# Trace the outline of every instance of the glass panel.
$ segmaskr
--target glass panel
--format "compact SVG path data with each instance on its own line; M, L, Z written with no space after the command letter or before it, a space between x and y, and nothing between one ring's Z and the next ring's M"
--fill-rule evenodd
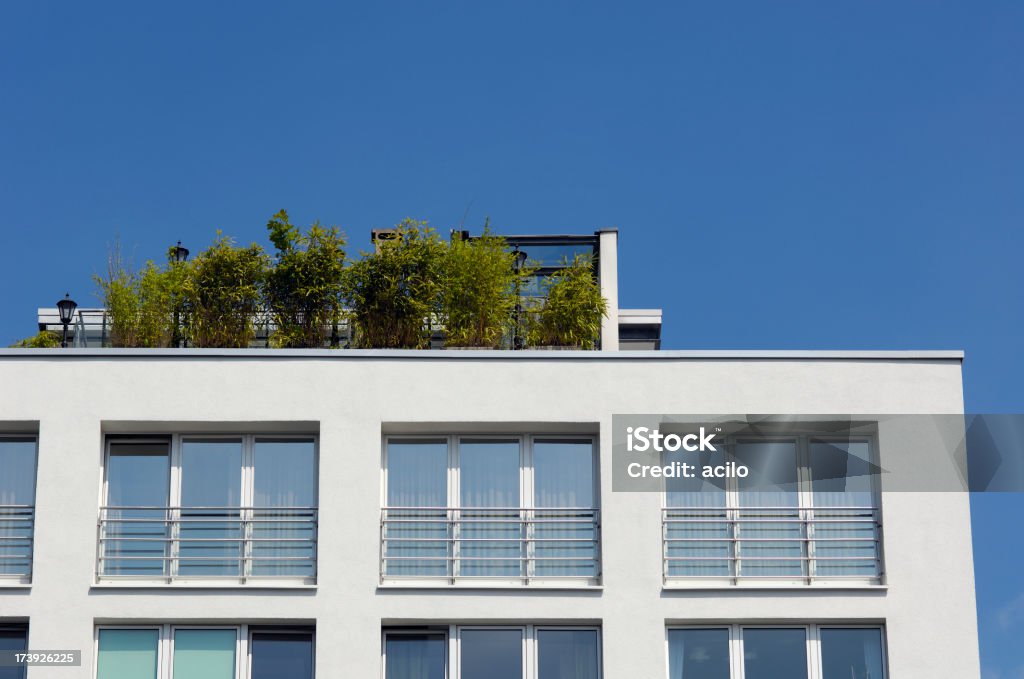
M531 244L527 243L520 246L519 250L527 255L527 266L560 267L573 262L577 256L590 261L594 260L594 245L587 243L543 244Z
M97 679L156 679L158 667L158 652L159 634L158 630L140 629L125 630L115 629L100 629L99 635Z
M385 642L385 679L446 679L446 637L442 634L387 634Z
M34 505L36 466L36 440L32 438L10 437L12 438L0 438L0 505Z
M252 636L250 679L313 679L313 633L254 632Z
M202 630L180 629L174 631L174 645L172 679L235 679L235 656L237 641L237 631L232 629L214 630Z
M168 574L168 565L170 529L167 522L170 469L169 443L112 442L109 447L106 473L107 481L106 519L102 533L101 568L102 575L162 577Z
M594 521L594 445L591 439L570 440L536 439L533 446L535 511L533 528L535 576L560 576L597 577L597 538Z
M251 537L252 576L267 576L313 577L315 573L315 548L316 528L314 508L317 504L315 472L316 468L315 443L312 439L257 439L254 448L254 504L258 509L253 510Z
M27 576L31 574L32 545L36 464L36 440L31 437L0 437L0 576Z
M538 679L598 679L599 675L598 631L594 630L537 630L538 658Z
M730 521L726 507L725 479L706 479L697 474L694 478L676 477L666 479L665 546L666 572L669 577L727 577L733 575L734 541L734 524ZM709 451L689 452L680 450L664 452L662 464L685 463L700 468L722 464L721 454Z
M884 679L882 651L882 634L880 629L831 629L821 629L823 679Z
M190 439L182 441L181 454L181 521L179 529L178 574L182 576L239 576L242 572L242 563L244 530L239 509L241 490L242 443L240 439Z
M740 442L733 448L736 462L748 467L751 473L745 478L738 479L739 497L738 551L740 575L760 577L799 577L807 574L805 530L798 508L799 504L796 443L791 441Z
M872 478L871 449L868 441L812 441L810 445L810 460L814 508L812 529L815 575L822 577L878 577L880 573L877 518L873 509L875 505Z
M670 630L668 634L669 640L669 679L730 679L729 642L729 631L725 629L689 629L687 630Z
M743 643L745 679L807 679L807 667L806 634L805 629L743 629Z
M462 630L460 648L460 679L523 679L523 634L521 630Z
M387 508L385 516L383 554L385 575L393 576L447 576L451 574L451 529L448 521L447 498L448 446L445 439L388 440L387 453Z
M22 651L27 650L27 631L23 629L0 629L0 651ZM26 671L26 667L0 667L0 679L24 679Z
M524 541L524 526L519 508L520 504L520 444L517 439L501 440L485 440L463 439L459 445L459 460L461 495L461 506L459 574L463 576L502 577L520 577L523 573Z

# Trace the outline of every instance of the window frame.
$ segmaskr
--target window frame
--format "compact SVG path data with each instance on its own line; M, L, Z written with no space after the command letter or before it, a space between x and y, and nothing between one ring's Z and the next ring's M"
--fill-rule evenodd
M319 571L320 436L316 433L282 433L196 432L181 431L170 433L128 434L109 434L104 437L101 464L101 474L99 494L100 521L97 525L96 565L93 585L110 586L150 586L158 584L164 586L194 586L198 584L209 583L217 587L243 587L255 585L261 587L316 587ZM165 445L168 470L168 483L165 505L161 509L167 509L167 520L176 521L182 519L182 510L190 507L181 505L183 447L190 441L238 441L241 449L240 470L239 504L225 509L239 509L239 519L251 520L253 512L255 497L256 445L261 442L298 440L311 442L313 446L312 493L315 502L310 508L314 515L313 572L311 576L278 576L254 575L245 569L237 576L180 575L176 570L177 555L168 549L168 573L157 577L108 574L101 573L100 565L103 555L101 537L103 511L117 506L108 504L110 461L113 447L119 444Z
M668 624L665 629L665 652L664 656L666 676L671 679L671 653L670 632L674 630L724 630L728 632L729 650L729 679L745 679L744 652L744 631L755 629L801 629L805 631L805 653L807 665L807 679L823 679L823 660L820 631L831 629L867 629L880 631L880 647L883 676L878 679L888 679L889 675L886 625L882 623L869 623L861 621L849 623L831 621L822 623L785 623L773 622L761 624L754 622L735 623L681 624Z
M521 636L524 679L539 679L539 643L538 632L549 631L582 631L595 632L597 636L597 657L598 679L603 678L603 637L601 625L575 624L562 625L554 624L523 624L519 623L497 624L462 624L453 623L435 625L383 627L381 631L381 677L386 679L386 644L389 635L411 635L436 634L445 637L445 679L461 679L461 654L462 634L466 631L488 630L505 631L521 631Z
M289 626L242 623L179 624L173 623L155 623L151 624L105 624L95 625L93 639L93 665L90 677L99 679L98 671L99 659L99 639L101 630L154 630L158 632L157 649L157 679L180 679L173 676L174 635L177 630L229 630L235 632L235 675L233 679L250 679L252 672L252 659L251 654L253 633L264 633L309 635L311 639L312 663L313 678L316 676L316 631L314 626L299 625Z
M437 508L449 511L468 509L462 505L461 464L460 444L463 439L478 441L517 441L519 448L519 510L553 509L536 506L535 447L537 441L566 441L589 442L591 453L591 483L592 507L584 508L593 512L597 534L595 553L596 572L594 576L568 576L555 578L530 574L519 577L493 576L495 577L457 576L453 570L450 576L404 576L384 575L383 568L385 558L383 524L378 538L379 546L378 565L380 572L380 586L401 587L440 588L465 587L474 588L537 587L579 588L600 587L603 580L603 539L601 535L601 488L600 437L597 433L467 432L454 431L442 433L416 433L384 434L381 438L381 472L379 489L382 517L385 510L399 508L388 504L388 449L391 442L411 441L444 443L446 447L446 506ZM456 544L452 551L453 564L458 564L459 552Z
M0 588L9 587L23 587L32 585L35 562L35 550L36 542L35 538L36 522L35 511L38 501L38 481L39 471L40 437L38 432L11 431L0 433L0 441L31 442L35 445L34 460L31 484L32 503L28 505L6 505L15 508L22 508L30 513L31 528L28 539L30 543L27 573L6 575L0 573Z
M878 576L839 576L819 575L810 571L814 562L814 539L807 539L808 573L799 576L770 578L753 575L694 576L668 575L665 528L662 528L663 589L732 588L781 588L804 587L837 588L886 587L886 577L884 543L884 519L881 488L876 474L870 475L872 509L876 517L876 543ZM868 463L879 466L879 448L877 434L848 436L825 433L802 432L798 433L768 433L761 435L732 435L719 437L724 454L723 462L736 462L735 449L736 444L781 443L794 443L795 452L797 489L795 493L798 504L792 507L779 506L798 512L802 518L815 510L842 509L841 505L815 505L810 450L814 443L865 443L869 446ZM740 478L730 477L725 479L723 512L733 515L750 506L741 502ZM670 491L667 480L661 493L662 517L667 511L686 507L669 504ZM743 560L734 553L732 559L737 563Z

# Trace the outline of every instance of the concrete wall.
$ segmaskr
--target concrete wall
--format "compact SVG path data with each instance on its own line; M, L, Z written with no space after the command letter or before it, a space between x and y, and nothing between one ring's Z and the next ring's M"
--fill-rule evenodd
M606 471L611 465L610 429L612 413L962 413L960 358L954 354L821 354L681 353L457 352L124 352L71 350L59 352L0 351L0 421L39 421L39 451L35 572L31 588L0 587L0 620L29 619L31 648L81 648L90 667L95 622L312 622L316 623L318 677L380 677L380 629L383 622L596 622L602 624L605 678L665 678L665 622L731 621L880 622L886 626L891 677L978 678L979 672L968 497L963 493L899 493L883 498L887 588L832 590L808 587L767 591L663 591L661 579L659 494L611 492L611 473L602 473L603 589L578 591L396 590L378 586L381 431L385 423L425 422L505 423L518 422L596 423L601 435L601 466ZM152 422L152 430L176 430L184 423L318 421L320 436L320 503L319 584L311 590L128 588L93 585L104 422ZM32 668L30 679L90 676L86 669Z

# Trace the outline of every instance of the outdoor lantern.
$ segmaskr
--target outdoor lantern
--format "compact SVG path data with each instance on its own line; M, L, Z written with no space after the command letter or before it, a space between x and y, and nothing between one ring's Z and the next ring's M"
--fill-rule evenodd
M67 339L68 327L72 320L75 311L77 307L77 303L69 297L69 293L66 293L65 298L57 302L57 306L61 322L63 327L62 344L62 348L67 348Z
M177 245L172 248L173 260L178 263L184 263L188 258L189 254L189 250L181 246L181 240L177 241Z

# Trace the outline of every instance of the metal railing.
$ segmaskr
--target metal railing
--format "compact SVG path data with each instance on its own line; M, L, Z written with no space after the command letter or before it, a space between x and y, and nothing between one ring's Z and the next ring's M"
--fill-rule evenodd
M716 507L671 507L662 509L663 576L666 581L718 581L733 584L748 580L797 581L803 584L825 581L860 581L877 584L882 576L880 511L875 507L831 507L809 508L751 507L734 508Z
M16 579L26 581L31 580L33 559L34 505L0 505L0 579Z
M418 580L455 582L464 581L498 581L529 585L536 581L578 581L582 584L596 584L600 577L600 511L592 508L475 508L463 507L387 507L382 509L380 529L380 575L382 581Z
M169 582L184 580L234 580L244 584L251 579L287 579L316 582L318 513L316 507L198 507L110 506L101 508L97 529L98 545L96 575L99 580L158 580Z

